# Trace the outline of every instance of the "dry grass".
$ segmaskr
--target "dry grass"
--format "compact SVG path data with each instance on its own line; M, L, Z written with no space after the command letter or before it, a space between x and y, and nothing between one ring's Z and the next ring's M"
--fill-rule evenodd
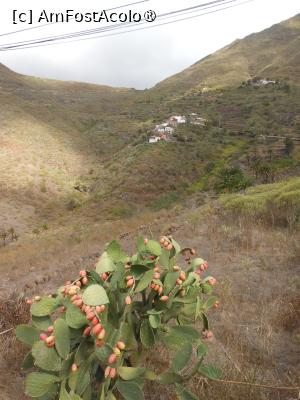
M20 371L20 365L27 351L24 345L17 341L14 335L14 328L19 324L28 322L30 315L29 308L25 303L24 298L19 297L17 293L13 293L8 297L4 297L4 293L0 299L0 333L7 331L6 333L0 335L0 386L1 390L0 399L24 399L21 388L23 375Z
M197 249L200 255L210 261L210 273L218 278L217 292L222 304L221 309L212 313L212 325L215 335L214 341L209 344L210 350L209 361L221 367L224 373L224 379L285 386L296 386L300 384L299 369L300 349L298 336L300 332L299 291L299 234L277 229L272 229L252 223L234 224L220 218L212 207L192 210L193 215L198 214L197 224L190 222L189 215L191 211L173 212L165 212L143 216L144 224L141 226L137 218L102 225L99 234L99 225L95 225L81 242L73 242L64 237L60 237L61 242L49 242L49 238L34 245L28 255L26 251L26 242L19 248L6 249L6 262L9 256L12 267L17 269L18 286L21 290L26 281L20 282L28 272L29 265L34 265L31 274L41 278L39 284L26 289L28 293L38 292L46 292L71 275L83 265L91 265L94 261L96 252L103 248L104 243L116 237L121 237L121 241L128 250L132 250L132 240L136 233L150 235L149 223L154 236L170 230L176 239ZM189 386L199 399L250 400L296 399L297 393L245 386L227 384L195 378ZM21 378L16 371L24 352L23 348L17 348L13 355L5 343L1 350L9 360L9 365L3 377L21 391ZM175 400L175 395L171 388L146 385L146 400ZM147 362L159 372L167 368L169 354L159 350L159 359L150 357ZM20 267L17 256L24 251L24 265ZM20 395L10 394L7 399L21 399ZM16 321L9 319L5 326L9 327ZM45 256L41 258L36 246L40 246L40 250ZM13 316L18 314L18 307L14 306ZM15 346L14 340L11 336L7 340ZM41 279L49 274L49 281ZM48 268L53 265L52 273ZM7 276L13 276L12 270ZM93 253L92 257L86 256Z

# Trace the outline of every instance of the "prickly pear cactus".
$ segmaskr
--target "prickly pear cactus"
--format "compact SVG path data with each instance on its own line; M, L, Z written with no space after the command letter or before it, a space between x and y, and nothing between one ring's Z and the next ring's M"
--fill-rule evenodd
M81 271L73 282L69 281L53 295L44 297L37 296L27 302L31 306L32 324L17 326L16 337L31 348L24 361L22 368L29 371L25 384L26 395L34 399L45 400L113 400L117 397L127 400L142 400L145 381L149 380L156 384L174 384L177 398L181 400L198 398L184 387L184 383L198 373L212 379L218 378L220 371L215 367L203 364L207 351L205 340L212 338L207 316L208 309L219 306L217 299L210 295L217 280L209 276L203 277L208 266L207 262L200 258L192 258L196 252L190 248L181 249L178 243L171 237L162 237L159 242L142 238L137 239L137 253L129 258L116 241L111 242L101 256L94 269ZM173 356L167 371L150 371L143 363L143 353L151 351L155 346L159 349L164 345ZM195 325L199 319L201 326Z

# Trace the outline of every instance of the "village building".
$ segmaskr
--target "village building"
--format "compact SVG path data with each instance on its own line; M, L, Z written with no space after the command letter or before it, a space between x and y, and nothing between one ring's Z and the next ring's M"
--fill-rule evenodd
M184 116L172 116L168 119L168 123L173 126L177 126L178 124L182 124L186 123L186 117Z
M164 122L156 125L152 132L153 132L149 139L149 143L156 143L162 140L165 141L172 141L177 140L173 136L173 134L178 125L187 123L187 117L179 115L174 115L170 117ZM191 124L201 126L206 126L206 120L195 113L191 113L189 116L189 120Z
M160 141L162 139L158 136L150 136L149 141L149 143L156 143Z

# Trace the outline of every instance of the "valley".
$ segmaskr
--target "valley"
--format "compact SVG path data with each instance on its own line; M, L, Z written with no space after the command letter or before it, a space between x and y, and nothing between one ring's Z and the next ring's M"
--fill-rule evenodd
M21 75L0 64L0 332L14 327L29 316L22 306L25 298L41 293L48 294L82 268L92 268L107 242L118 238L127 250L132 250L134 237L171 234L187 245L191 245L209 261L211 272L219 279L218 294L221 300L221 311L212 318L216 338L212 344L212 360L221 365L227 380L269 383L279 386L299 386L300 328L300 247L300 14L287 21L233 43L146 91L43 79ZM22 389L23 373L17 368L25 349L10 335L0 337L0 399L23 400ZM296 399L297 393L253 387L227 386L202 380L193 382L201 399ZM187 121L177 126L172 135L174 140L148 143L155 127L173 115L189 116L193 112L206 120L205 125L195 125ZM153 394L148 387L147 400L162 398L159 388ZM167 388L163 395L166 400L175 399ZM256 84L264 80L276 82L269 84Z

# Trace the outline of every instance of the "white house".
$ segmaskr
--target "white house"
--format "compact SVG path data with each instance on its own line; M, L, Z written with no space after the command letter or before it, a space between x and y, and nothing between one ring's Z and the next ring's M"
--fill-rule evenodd
M196 117L195 119L191 120L191 124L195 125L204 126L206 125L207 120L201 117Z
M149 143L156 143L160 141L162 139L158 136L151 136L149 139Z
M154 130L154 132L159 133L173 133L174 129L172 127L168 126L167 122L162 124L158 125L157 124Z
M171 134L174 132L174 128L169 126L166 126L165 128L165 132Z
M171 116L168 120L169 124L174 125L186 123L186 117L184 116Z

